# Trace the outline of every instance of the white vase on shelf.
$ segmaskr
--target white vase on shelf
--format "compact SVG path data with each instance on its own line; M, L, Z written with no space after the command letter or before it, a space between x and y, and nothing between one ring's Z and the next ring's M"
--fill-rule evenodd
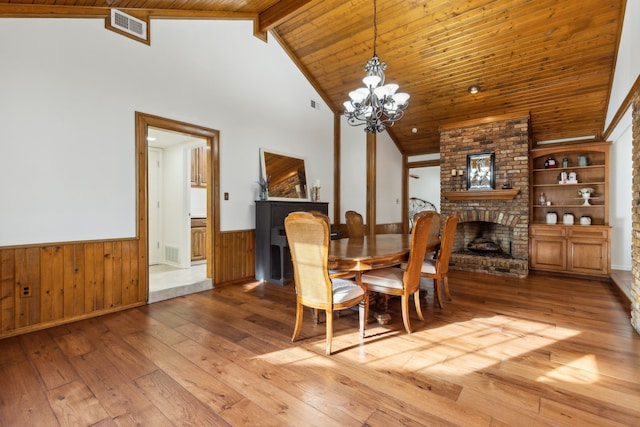
M583 206L591 206L589 202L590 197L590 193L584 192L586 193L582 193L583 201L584 199Z

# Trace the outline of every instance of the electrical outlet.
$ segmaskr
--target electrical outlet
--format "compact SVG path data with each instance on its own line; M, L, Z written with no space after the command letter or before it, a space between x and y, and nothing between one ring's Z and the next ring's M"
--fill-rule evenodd
M31 287L27 285L21 287L21 297L30 297L31 295Z
M230 193L226 192L224 194L224 200L229 200L229 194Z

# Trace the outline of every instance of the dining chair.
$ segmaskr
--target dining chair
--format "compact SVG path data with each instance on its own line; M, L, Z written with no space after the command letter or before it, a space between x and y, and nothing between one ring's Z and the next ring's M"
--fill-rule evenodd
M446 217L442 232L442 238L440 248L435 259L426 258L423 263L421 269L421 273L423 277L430 278L434 280L434 299L439 308L443 308L441 293L441 288L444 287L445 295L450 302L451 298L448 285L448 277L449 263L453 246L459 216L455 213Z
M427 253L425 259L435 259L439 252L441 244L441 224L442 215L435 210L432 216L432 221L429 232L427 243L427 247L436 247L435 251Z
M406 270L400 267L391 267L372 270L362 275L362 281L367 287L369 291L381 293L385 295L401 296L401 309L404 326L408 334L412 333L409 316L409 297L413 296L417 313L420 320L424 320L421 308L419 295L420 289L420 274L422 265L426 252L426 245L434 213L433 211L424 211L414 215L414 225L411 232L411 242Z
M365 231L364 223L363 218L361 214L353 210L349 210L345 212L346 223L348 232L348 238L360 238L364 237Z
M323 219L327 224L329 228L330 231L331 229L331 222L329 216L320 211L316 210L310 210L308 212L315 216Z
M354 281L341 278L330 279L328 270L329 228L324 220L308 212L292 212L285 219L285 230L288 241L293 265L296 296L296 319L292 338L292 342L296 340L300 334L305 306L317 310L324 310L326 314L326 346L325 351L327 355L331 355L331 344L333 332L333 312L349 308L359 304L359 318L360 336L364 337L365 320L368 314L368 296L364 289Z
M350 271L329 270L330 278L355 278L355 272ZM307 211L317 217L322 219L326 222L328 226L331 232L331 222L329 216L320 211L314 210ZM317 318L317 314L317 313L313 315Z

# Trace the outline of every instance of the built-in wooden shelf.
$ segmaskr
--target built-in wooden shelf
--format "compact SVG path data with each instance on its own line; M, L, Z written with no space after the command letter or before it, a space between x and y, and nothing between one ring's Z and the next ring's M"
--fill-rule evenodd
M513 199L518 195L519 191L518 189L497 189L495 190L482 190L460 191L443 191L442 193L447 199L455 201L456 200L509 200Z

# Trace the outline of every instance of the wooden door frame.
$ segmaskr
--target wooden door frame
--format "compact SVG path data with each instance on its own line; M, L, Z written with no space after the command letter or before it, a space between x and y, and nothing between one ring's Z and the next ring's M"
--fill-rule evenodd
M148 160L147 156L148 144L147 139L149 126L193 135L206 140L207 148L207 169L208 173L207 198L206 254L207 266L207 277L212 279L214 285L220 282L220 275L219 268L214 268L220 265L220 209L219 202L220 198L219 169L219 131L204 127L144 113L135 112L136 132L136 147L137 189L138 193L137 202L138 219L137 230L140 251L146 255L147 265L141 269L141 274L145 274L144 282L147 283L147 300L149 291L148 284L149 267L148 262Z
M402 194L403 206L402 210L403 222L403 232L409 233L408 205L409 201L409 187L410 171L412 168L416 168L440 166L440 159L425 160L409 162L407 154L403 154L403 177Z

